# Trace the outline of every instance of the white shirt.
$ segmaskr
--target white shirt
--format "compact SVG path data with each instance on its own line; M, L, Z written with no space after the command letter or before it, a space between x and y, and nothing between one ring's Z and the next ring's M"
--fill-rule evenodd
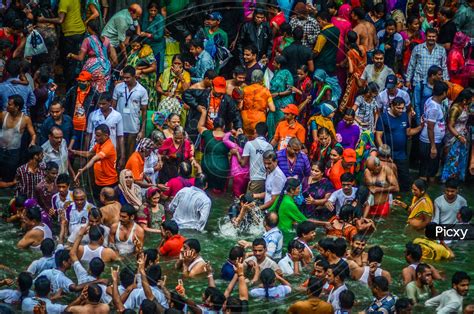
M192 229L200 231L203 231L207 222L211 208L211 200L204 191L196 187L192 186L190 187L186 187L180 190L173 199L168 208L174 213L173 218L181 229Z
M21 292L17 290L11 289L4 289L0 290L0 299L3 303L10 304L17 303L21 298ZM28 297L32 297L35 295L34 294L31 290L28 295Z
M51 161L57 163L59 167L58 174L68 174L68 153L67 144L63 138L58 150L55 150L51 145L49 140L45 142L42 146L44 155L43 160L44 163Z
M140 308L141 304L146 297L143 288L137 288L132 291L126 301L124 305L125 309L131 309L135 310ZM158 287L154 286L150 286L151 289L158 303L159 303L166 309L170 308L169 307L168 302L163 293Z
M278 265L282 271L283 275L286 276L293 275L294 273L294 265L295 265L294 261L290 258L289 254L286 254L286 256L278 262ZM301 261L300 263L298 260L299 269L302 269Z
M70 233L70 235L67 240L70 243L74 243L78 235L81 228L87 225L86 223L82 224L77 228L74 228L74 231ZM109 227L102 224L99 226L104 229L104 233L103 238L104 236L104 241L103 246L106 247L108 246L108 239L110 231ZM89 235L85 234L82 239L81 244L81 245L85 245L90 243Z
M444 195L442 195L435 199L434 204L435 209L434 214L432 221L438 224L446 224L451 225L457 223L457 215L461 207L467 206L467 202L465 198L459 195L457 195L455 200L451 203L447 202Z
M283 189L285 185L287 179L285 175L279 167L277 166L272 172L267 175L265 183L265 197L264 201L265 203L271 200L272 196L275 195L279 195Z
M441 143L445 135L446 131L446 126L444 117L444 113L442 109L442 105L434 101L432 97L429 97L424 106L424 115L425 123L420 135L420 140L424 143L430 143L428 136L428 124L425 122L432 122L435 124L434 129L434 139L436 144Z
M327 302L332 304L334 311L339 310L341 309L339 301L339 297L340 293L348 289L346 285L344 283L343 285L336 289L337 288L333 288L330 293L328 297Z
M79 285L84 283L91 282L96 280L98 279L88 274L86 270L79 261L75 261L73 265L73 268L77 278L78 282ZM108 304L112 301L112 297L106 293L106 286L102 284L98 284L102 291L102 293L100 301L102 303Z
M389 108L390 102L396 97L400 97L404 100L405 104L405 110L403 111L407 111L406 110L410 104L410 98L409 94L405 91L397 88L397 92L395 96L391 96L388 92L388 89L385 89L379 93L379 94L376 98L377 103L377 107L379 110L383 110L385 113Z
M250 180L254 181L257 180L265 180L266 176L266 173L263 161L263 153L269 150L273 150L273 147L262 137L258 137L253 140L246 143L243 150L242 157L249 157L250 170L249 172L250 176Z
M52 294L56 293L59 289L63 289L61 290L66 293L70 292L69 287L75 283L69 278L61 271L57 269L48 269L43 271L38 275L38 277L42 276L46 276L49 280L51 283Z
M117 149L117 136L123 136L123 122L122 115L111 107L111 111L106 118L100 109L95 110L89 115L87 123L87 133L92 134L90 145L89 149L92 149L95 144L95 128L101 124L105 124L109 127L110 131L110 138L115 148Z
M86 201L86 203L81 211L76 210L76 203L71 203L70 208L66 209L66 219L68 220L69 234L72 235L76 233L76 235L81 226L88 223L88 218L89 210L94 206ZM75 241L70 241L68 237L69 242L73 243Z
M270 298L284 298L287 294L291 293L291 287L286 285L277 285L279 286L272 287L268 289L268 293ZM249 293L251 297L258 298L264 298L266 294L264 288L253 288L255 289L251 289Z
M45 302L46 308L46 312L49 314L60 314L64 312L67 307L67 305L57 304L52 303L48 298L34 298L28 297L23 300L21 308L21 312L24 313L33 313L34 308L38 303L38 301L34 299L39 299Z
M385 84L387 76L394 73L392 69L385 65L383 65L383 69L379 72L377 72L376 73L374 64L370 64L365 67L364 71L361 76L361 80L362 79L368 82L366 83L374 82L378 84L379 90L383 89L385 86Z
M430 307L436 307L436 313L439 314L463 313L463 297L458 294L456 290L452 288L442 293L441 294L430 299L425 302L425 306Z
M38 274L47 269L54 269L56 265L55 264L55 259L54 254L50 257L42 257L39 259L33 261L27 269L27 271L31 273L34 277Z
M139 121L141 109L149 104L148 94L145 88L138 82L136 82L136 86L130 91L124 81L116 85L114 89L113 98L117 103L116 107L118 112L122 115L123 121L123 131L126 133L137 134L140 130L140 121Z
M334 204L335 206L336 215L338 215L340 211L340 210L345 204L349 203L355 199L356 193L358 189L354 187L352 187L352 191L351 195L347 195L344 193L342 188L333 192L329 198L328 201Z

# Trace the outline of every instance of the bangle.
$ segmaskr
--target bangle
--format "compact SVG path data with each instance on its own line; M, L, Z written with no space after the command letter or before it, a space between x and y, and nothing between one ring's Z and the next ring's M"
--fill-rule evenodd
M208 278L213 277L213 274L210 274L207 276Z
M244 274L238 274L238 277L244 277Z

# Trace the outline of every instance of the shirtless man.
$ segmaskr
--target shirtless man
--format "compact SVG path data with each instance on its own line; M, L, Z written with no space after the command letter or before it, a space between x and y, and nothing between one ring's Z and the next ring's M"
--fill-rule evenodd
M120 255L125 255L134 253L138 249L137 246L144 243L144 230L137 224L134 221L136 217L136 211L131 205L125 204L120 211L120 218L118 223L113 224L110 231L109 240L110 246L115 245Z
M175 267L177 270L181 270L184 276L192 278L200 275L206 273L206 263L200 255L201 247L199 241L195 239L185 239L178 261L176 263Z
M89 223L81 228L71 250L75 251L79 260L88 264L94 257L98 257L102 259L106 263L115 261L119 260L119 258L114 250L104 247L104 229L99 226L91 226ZM90 243L86 245L80 245L82 239L87 232L89 235Z
M22 112L24 105L24 101L22 97L18 95L13 95L8 98L8 101L6 107L6 111L0 112L0 122L2 133L0 137L0 164L2 165L0 168L0 178L5 182L13 182L15 177L16 170L19 165L20 159L21 138L26 128L31 138L30 146L35 144L36 140L36 134L30 118Z
M101 303L102 291L98 284L93 283L88 285L83 288L82 292L78 298L68 305L64 312L67 313L90 314L106 314L110 313L110 309L109 304Z
M110 187L104 187L100 193L100 201L104 206L99 209L102 214L103 220L103 224L109 227L119 222L119 220L121 205L117 200L115 190Z
M364 180L366 185L369 189L373 198L373 201L370 207L369 213L363 213L365 218L367 214L379 216L387 216L390 211L389 197L391 193L395 193L399 192L399 185L396 176L390 168L383 167L378 157L371 156L367 159L366 168L364 175Z
M409 241L406 245L405 253L405 257L406 261L409 265L403 268L402 273L403 284L406 286L409 282L416 280L416 269L421 260L422 256L422 249L420 245ZM433 280L440 280L445 279L441 275L439 271L435 268L429 264L432 272L432 276Z
M217 78L217 73L213 70L207 70L204 75L203 80L193 84L189 87L189 89L193 89L202 90L207 89L212 87L212 81L216 76Z
M351 14L351 18L356 26L352 30L357 33L358 37L358 44L362 45L366 48L367 54L367 60L372 60L372 54L374 50L377 45L376 29L374 25L366 20L365 19L365 13L362 7L357 7L352 10Z
M392 154L390 146L386 144L382 144L378 149L378 153L377 156L379 159L381 163L382 168L390 168L398 180L398 178L397 174L398 174L396 165L391 158Z
M234 69L233 74L233 79L227 80L226 83L226 94L230 96L232 96L232 94L235 88L241 88L241 89L246 86L245 82L246 76L246 71L242 66L238 66Z
M41 210L39 206L35 206L26 209L23 218L23 224L24 228L28 230L21 240L17 243L17 247L21 249L25 249L30 248L35 250L39 250L42 241L47 238L52 238L52 233L49 227L41 222Z
M358 267L367 266L368 262L368 254L364 251L367 244L367 239L365 235L361 233L359 233L352 237L351 245L351 249L346 252L346 258L350 268L351 273Z

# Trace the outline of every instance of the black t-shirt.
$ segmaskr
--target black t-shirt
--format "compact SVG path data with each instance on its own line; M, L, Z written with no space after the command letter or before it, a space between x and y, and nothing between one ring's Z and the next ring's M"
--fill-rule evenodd
M282 55L286 58L288 70L292 73L293 76L296 76L297 69L302 65L306 65L308 61L312 59L312 53L311 49L297 42L294 42L283 50Z
M453 20L451 20L446 23L440 27L440 29L438 37L438 44L452 43L454 38L457 31L457 28Z

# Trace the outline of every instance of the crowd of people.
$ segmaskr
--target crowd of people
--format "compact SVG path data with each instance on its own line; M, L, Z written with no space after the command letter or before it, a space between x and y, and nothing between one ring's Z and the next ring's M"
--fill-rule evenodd
M474 305L462 304L472 280L465 270L452 274L450 290L438 292L434 281L447 279L429 261L453 261L456 242L425 237L425 230L439 225L452 226L470 224L473 213L459 190L469 174L474 175L474 156L471 136L474 71L474 0L436 0L392 1L274 0L208 1L186 0L136 1L116 0L16 0L0 2L0 187L11 199L2 217L23 231L16 248L42 254L14 278L1 279L0 285L14 287L0 290L0 312L51 313L188 313L247 313L254 299L284 299L290 294L298 297L286 303L288 313L350 313L355 303L367 313L410 313L416 303L439 313L474 313ZM253 241L239 240L233 248L219 247L220 254L229 256L218 274L213 272L220 266L200 254L205 242L183 236L183 230L205 231L215 198L230 194L234 200L222 217L242 238L251 230L260 230ZM384 248L371 244L380 220L388 218L393 208L406 209L406 224L397 227L410 238L405 250L406 267L401 270L404 293L392 293L392 279L399 270L383 268ZM186 296L185 280L208 276L200 302ZM176 263L173 271L182 278L175 288L166 283L166 272L160 266L160 256ZM374 301L361 305L356 294L345 284L349 280L371 290ZM443 185L444 193L433 200L428 193L429 185ZM215 276L229 283L224 292L216 287ZM112 267L110 279L104 272L109 263L122 266ZM161 238L159 244L149 240L153 234ZM411 191L411 204L401 200Z

